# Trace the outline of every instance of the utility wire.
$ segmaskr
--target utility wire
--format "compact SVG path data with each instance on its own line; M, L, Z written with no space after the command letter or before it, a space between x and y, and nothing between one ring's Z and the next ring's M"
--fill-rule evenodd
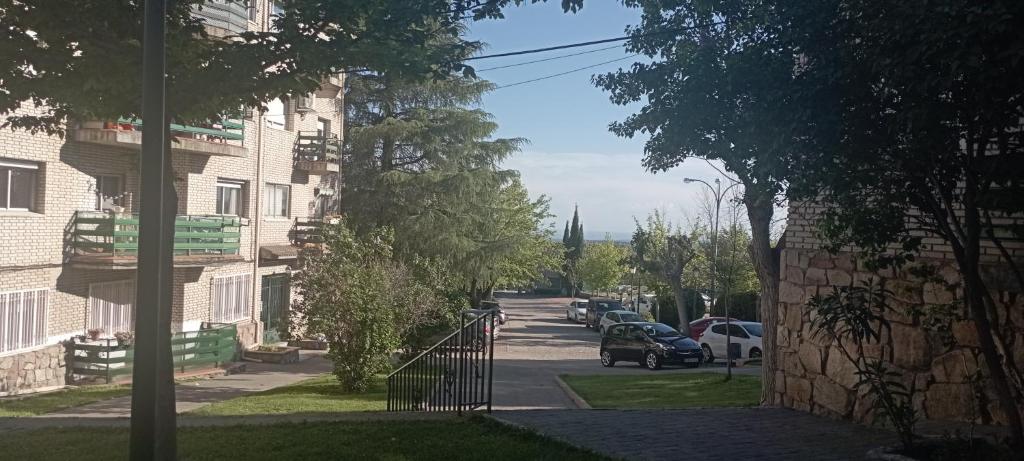
M649 33L590 41L542 48L478 56L465 58L464 61L476 60L530 54L563 49L580 47L620 41L624 41L635 38L666 34L673 34L691 30L711 27L725 24L725 21L705 24Z
M614 46L585 51L548 58L529 61L513 64L480 69L476 70L479 72L516 67L531 64L566 58L576 56L614 49L621 48L623 47L620 45L614 45Z
M633 54L628 56L591 65L574 69L567 71L532 79L499 86L495 87L495 89L499 89L511 87L539 81L557 77L604 65L633 58L640 55L638 54Z

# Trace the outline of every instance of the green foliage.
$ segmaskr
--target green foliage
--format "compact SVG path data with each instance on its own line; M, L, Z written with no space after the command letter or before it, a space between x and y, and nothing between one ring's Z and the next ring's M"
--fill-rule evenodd
M578 206L575 206L571 224L567 220L566 227L562 240L564 249L563 274L569 287L569 292L567 293L570 297L575 296L580 289L582 282L580 274L580 264L584 255L585 243L585 237L579 215Z
M917 416L913 403L914 383L908 388L901 373L894 371L882 360L865 356L864 347L869 344L880 344L884 332L891 330L885 315L890 309L887 302L892 293L876 284L871 280L860 286L834 287L833 292L825 296L815 295L806 306L811 313L811 328L813 337L829 340L856 369L858 380L857 387L875 397L870 402L877 415L888 419L897 433L905 449L910 449L917 438L915 431Z
M586 290L591 291L609 291L621 282L622 278L627 272L625 262L627 257L628 249L617 245L609 239L603 242L587 246L587 250L579 264L579 278Z
M392 258L391 236L385 229L359 238L342 223L322 227L326 251L312 258L296 280L301 300L293 306L293 330L303 331L306 335L323 335L331 346L328 356L335 364L334 372L345 390L366 391L375 375L388 371L390 354L402 345L403 339L429 319L438 317L438 307L443 305L432 290L417 279L411 270Z
M676 300L671 288L665 284L659 283L652 286L657 298L659 322L672 326L679 324L679 317L676 307ZM702 317L707 309L702 295L696 290L691 288L683 288L683 305L689 321L692 321Z
M677 230L673 230L671 224L664 220L660 213L656 211L648 217L646 228L638 220L631 243L634 260L645 273L649 274L668 287L676 300L675 306L677 323L666 323L662 314L663 323L676 327L684 334L689 335L689 321L693 318L692 313L688 312L685 303L679 299L683 297L683 282L682 277L687 266L696 255L692 240ZM670 310L671 304L660 305L662 311Z
M750 291L746 292L724 294L712 308L711 313L712 316L725 316L725 308L727 303L729 308L729 317L749 321L756 321L758 318L758 293Z

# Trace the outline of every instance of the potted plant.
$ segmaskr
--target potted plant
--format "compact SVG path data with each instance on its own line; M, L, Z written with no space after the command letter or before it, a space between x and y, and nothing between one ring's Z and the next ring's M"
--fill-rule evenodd
M101 328L95 328L87 330L87 334L90 340L93 341L97 341L103 333L105 331Z
M124 332L118 332L114 334L114 337L117 341L119 346L130 346L133 344L134 336L132 332L128 331Z

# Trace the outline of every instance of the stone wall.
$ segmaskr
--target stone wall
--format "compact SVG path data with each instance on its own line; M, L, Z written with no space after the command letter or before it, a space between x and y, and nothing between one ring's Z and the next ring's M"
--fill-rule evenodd
M888 319L892 330L883 333L881 344L871 346L865 352L867 356L884 360L901 373L907 386L913 385L917 392L913 403L924 419L1005 423L992 390L971 384L969 379L985 362L979 351L976 328L961 307L954 308L954 319L947 327L926 327L929 311L941 305L954 305L961 293L945 288L944 283L929 282L911 274L909 270L871 272L850 253L830 254L822 249L805 214L791 212L787 234L787 246L782 255L779 314L777 391L784 406L814 413L873 423L875 417L870 410L870 397L856 391L855 369L832 342L811 334L811 316L805 305L813 295L830 293L835 286L846 286L873 279L892 292ZM986 269L986 278L997 302L1002 325L1024 326L1024 296L1004 268L994 264ZM959 273L949 252L936 243L918 263L936 267L936 275L947 284L960 285ZM1013 354L1018 364L1024 359L1024 331L1008 327L1015 346Z
M65 348L61 343L25 352L0 357L0 396L17 394L37 389L63 386L65 382Z

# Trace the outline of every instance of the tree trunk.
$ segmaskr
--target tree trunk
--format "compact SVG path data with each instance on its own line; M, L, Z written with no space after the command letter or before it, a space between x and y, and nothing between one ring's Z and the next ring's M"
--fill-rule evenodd
M669 282L674 295L676 308L678 315L679 322L678 329L683 335L689 337L690 335L690 320L686 309L682 284L678 280L674 283Z
M772 248L770 231L774 208L774 197L759 197L752 188L747 188L744 198L752 233L751 246L751 256L755 271L760 284L759 308L763 332L762 371L762 389L761 404L770 406L779 405L779 397L776 392L775 377L778 364L777 349L777 328L779 321L779 309L778 305L781 262L781 252L785 244L784 237L780 239L776 246Z

